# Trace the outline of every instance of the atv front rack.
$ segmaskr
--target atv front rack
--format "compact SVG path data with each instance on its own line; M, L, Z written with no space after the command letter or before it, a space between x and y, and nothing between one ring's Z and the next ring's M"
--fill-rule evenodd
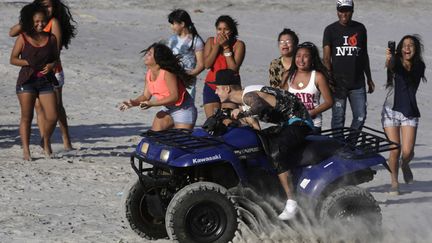
M332 137L340 141L344 144L345 149L351 150L351 152L355 152L354 154L365 156L375 154L392 150L396 149L400 147L397 143L390 141L384 132L365 126L363 126L362 130L358 130L346 127L342 128L330 129L322 131L321 135Z
M191 150L195 149L215 146L224 143L218 140L213 137L200 137L192 135L192 131L184 129L171 129L163 131L157 131L157 132L149 130L140 135L149 139L153 142L166 145L171 146L185 150Z

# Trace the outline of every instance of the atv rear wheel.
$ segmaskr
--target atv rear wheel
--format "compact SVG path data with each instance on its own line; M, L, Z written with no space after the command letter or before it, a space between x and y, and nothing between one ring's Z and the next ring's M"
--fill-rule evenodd
M232 240L237 229L237 212L233 203L229 198L226 188L214 183L208 182L198 182L187 186L177 192L168 206L165 220L166 222L166 229L170 239L182 242L227 242Z
M160 192L155 188L145 188L138 180L131 188L127 196L125 205L126 209L126 217L132 229L138 234L142 237L149 239L156 239L165 238L167 235L165 228L165 223L163 217L157 217L149 208L149 201L147 197L152 197L156 196Z
M329 239L332 241L346 240L353 241L360 240L360 242L374 240L380 236L382 219L381 210L378 204L372 195L365 189L355 186L346 186L336 190L327 196L323 201L319 215L322 223L330 232L329 238L339 237L339 239ZM367 238L372 236L372 238L368 240Z

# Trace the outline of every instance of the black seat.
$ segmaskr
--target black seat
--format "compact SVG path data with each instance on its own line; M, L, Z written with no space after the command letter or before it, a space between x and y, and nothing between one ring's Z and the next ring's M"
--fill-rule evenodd
M340 141L326 136L316 135L310 135L306 137L306 143L304 147L297 152L294 156L296 156L296 161L298 161L298 166L304 166L317 164L326 159L330 157L339 153L339 152L344 146Z
M294 153L289 153L291 157L289 161L295 162L295 166L305 166L310 165L317 164L326 159L334 155L339 154L342 149L343 151L344 144L340 141L336 139L327 136L319 135L308 135L304 144L297 148ZM274 126L269 129L261 131L257 133L266 154L276 153L280 153L278 143L284 143L284 139L288 139L278 132L278 127ZM277 139L277 141L273 141L273 149L268 139ZM267 132L273 136L270 138L263 132Z

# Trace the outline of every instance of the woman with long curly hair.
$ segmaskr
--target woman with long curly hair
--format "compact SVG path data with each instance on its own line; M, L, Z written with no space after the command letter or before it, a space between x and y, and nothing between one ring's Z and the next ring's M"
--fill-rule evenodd
M76 28L73 24L74 20L70 11L69 7L60 0L35 0L34 3L44 6L46 9L48 21L44 29L45 32L51 33L56 37L58 48L61 52L62 47L68 48L72 38L74 38L76 34ZM57 81L55 87L55 91L57 100L58 116L58 121L62 135L64 148L67 150L73 149L70 138L66 112L62 100L62 88L64 84L64 74L61 61L59 61L54 70ZM43 131L45 120L44 109L39 105L39 101L37 98L35 106L37 117L38 125L40 129L41 137L41 142L44 136ZM12 38L20 34L22 31L22 22L13 26L10 30L9 34Z
M42 31L46 24L47 16L45 8L36 3L32 3L23 7L20 13L20 20L22 32L17 38L10 57L10 64L21 67L16 86L16 92L21 108L21 116L19 129L23 150L23 158L28 161L32 160L29 145L31 130L31 124L33 117L33 112L36 100L38 99L41 107L45 112L45 121L40 131L44 134L42 145L46 156L51 156L52 152L50 141L57 119L56 97L54 93L54 85L57 81L54 74L54 69L59 60L59 54L56 37L53 34Z
M148 69L144 79L145 85L143 94L136 98L124 101L120 106L120 110L125 110L132 107L138 106L142 109L147 109L156 106L164 106L156 115L153 121L152 130L159 131L172 128L187 129L192 129L195 124L197 116L197 111L192 98L186 90L186 88L193 84L193 77L186 72L182 66L179 56L174 55L170 48L163 44L159 43L154 43L146 49L141 52L144 53L144 63Z

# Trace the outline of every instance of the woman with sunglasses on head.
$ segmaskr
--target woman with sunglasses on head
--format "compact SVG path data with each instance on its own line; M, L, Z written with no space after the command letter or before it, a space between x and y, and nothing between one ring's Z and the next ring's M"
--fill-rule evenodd
M402 168L404 182L408 184L413 182L413 175L409 165L414 156L414 149L420 113L417 104L416 95L421 79L426 83L425 70L426 68L423 60L422 53L423 46L420 37L416 35L406 35L399 41L394 54L388 48L386 52L387 82L386 87L388 91L383 107L382 114L382 124L385 132L390 141L401 144L400 148L390 151L388 162L391 172L391 184L390 195L399 195L399 187L398 176L399 166Z
M278 40L278 46L280 53L280 57L275 59L270 63L269 70L269 78L270 86L275 87L280 87L283 79L283 75L291 66L294 51L298 44L299 39L296 33L290 29L285 28L279 33Z
M206 117L213 115L214 111L219 108L237 108L233 103L226 103L222 104L219 98L215 93L216 85L212 84L215 80L217 71L224 69L230 69L239 74L240 67L244 59L246 48L244 42L238 39L238 32L237 28L238 24L233 18L227 15L222 15L217 19L215 24L216 30L216 36L208 38L205 44L204 51L204 64L207 69L210 69L206 75L203 93L203 100L205 113Z
M168 22L171 24L171 28L174 33L168 40L168 45L175 55L180 55L181 57L182 65L189 74L195 77L193 83L188 90L189 93L193 99L195 99L196 89L195 90L196 82L196 78L204 69L204 58L203 56L204 44L194 25L188 12L182 9L174 9L168 16Z
M20 13L21 33L17 38L10 57L10 64L21 67L18 78L16 88L16 92L21 108L21 116L19 129L23 150L23 158L28 161L32 160L29 146L34 107L37 98L39 99L40 105L45 112L44 115L45 121L43 125L40 129L44 135L43 140L43 148L46 156L51 156L52 152L50 141L51 136L54 130L57 119L56 97L54 93L54 85L57 81L53 71L59 60L59 52L57 46L57 41L55 35L42 31L46 24L47 18L46 9L42 6L36 3L32 3L23 7Z
M70 12L69 7L64 4L61 0L36 0L33 2L45 7L49 19L44 29L45 32L54 34L57 39L58 48L61 52L62 47L68 48L71 40L76 34L76 29L72 22L75 22ZM63 141L64 149L68 150L72 149L67 121L67 117L65 109L63 105L62 96L62 88L64 84L64 75L61 62L60 60L54 69L55 75L58 81L55 87L55 92L57 101L58 117L58 121L62 135ZM42 141L44 136L43 129L45 121L44 110L39 104L39 100L37 98L35 106L38 124L41 134L41 139ZM22 22L13 26L10 30L9 35L12 37L18 36L22 31Z
M291 93L295 94L304 104L313 120L314 125L313 130L314 133L320 133L322 125L322 112L323 112L331 108L333 104L333 100L328 83L330 79L330 76L327 69L322 62L317 48L312 42L305 42L299 45L298 45L293 54L293 58L292 63L284 80L281 85L281 88L287 90ZM322 94L323 101L320 100Z
M154 43L146 49L142 51L144 54L144 63L147 68L147 72L145 76L145 85L143 94L136 98L127 100L121 104L120 109L122 111L132 107L138 106L142 109L147 109L156 106L164 106L156 115L153 121L151 130L156 131L166 130L171 128L186 129L192 129L195 124L197 116L197 111L192 98L186 90L193 82L193 76L189 75L183 68L179 57L173 54L169 47L160 43Z

